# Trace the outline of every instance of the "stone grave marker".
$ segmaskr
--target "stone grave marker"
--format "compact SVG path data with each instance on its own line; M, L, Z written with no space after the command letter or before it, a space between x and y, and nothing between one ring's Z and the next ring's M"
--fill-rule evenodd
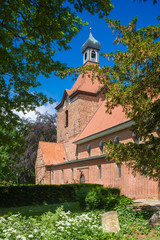
M119 222L117 212L115 211L109 211L111 212L107 212L103 214L102 215L101 220L102 218L102 228L104 232L111 232L118 233L120 230Z
M153 225L158 225L159 227L160 223L160 210L158 211L152 215L152 216L147 223L148 226L148 224Z

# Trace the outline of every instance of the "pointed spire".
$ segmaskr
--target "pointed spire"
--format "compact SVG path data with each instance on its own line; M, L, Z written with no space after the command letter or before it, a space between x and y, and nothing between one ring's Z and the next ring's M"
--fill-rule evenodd
M91 27L90 29L90 34L88 40L82 45L81 50L82 54L87 48L93 48L99 50L101 49L101 45L99 41L96 40L93 36L91 32Z
M88 40L82 45L81 50L81 51L83 55L83 64L87 63L85 62L90 62L99 63L99 51L101 47L101 46L100 42L96 40L93 36L91 32L92 28L90 26L90 32Z

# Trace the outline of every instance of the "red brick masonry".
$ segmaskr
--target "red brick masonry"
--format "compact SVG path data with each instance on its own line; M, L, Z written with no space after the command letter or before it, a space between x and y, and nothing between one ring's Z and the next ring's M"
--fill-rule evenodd
M139 174L133 175L131 171L125 165L117 166L113 161L107 162L105 158L105 153L100 146L100 143L104 143L118 136L120 142L125 143L134 141L130 128L133 123L130 119L127 119L120 106L116 107L111 114L106 113L106 109L102 86L99 83L96 78L93 85L87 74L83 77L80 75L71 90L65 90L61 103L56 107L57 111L57 143L40 142L37 154L37 158L35 167L36 177L36 184L64 184L84 182L87 183L96 183L104 185L106 187L116 187L120 188L122 194L126 195L133 198L160 198L158 182L150 180L146 177Z

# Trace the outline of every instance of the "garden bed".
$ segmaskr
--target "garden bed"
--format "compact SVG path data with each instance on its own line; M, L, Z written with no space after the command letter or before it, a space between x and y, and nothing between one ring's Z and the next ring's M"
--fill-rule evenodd
M30 212L30 216L25 217L20 214L16 214L6 217L0 217L0 239L10 239L8 240L17 239L27 240L29 239L56 240L60 240L64 239L69 240L98 240L115 239L119 240L124 239L145 239L158 240L160 235L160 226L153 227L146 225L146 223L152 214L151 211L134 211L133 207L126 208L121 206L116 208L118 215L121 229L119 233L116 234L112 233L103 233L102 229L101 220L101 215L107 210L96 210L87 212L80 209L77 203L65 203L63 205L65 210L72 210L65 212L61 207L56 210L57 205L39 206L32 207ZM37 212L37 217L33 217L31 214L35 212L34 208L39 208L41 211ZM8 208L8 212L10 212L11 208ZM42 210L46 213L41 214ZM48 211L50 207L51 211ZM13 214L13 207L12 212Z

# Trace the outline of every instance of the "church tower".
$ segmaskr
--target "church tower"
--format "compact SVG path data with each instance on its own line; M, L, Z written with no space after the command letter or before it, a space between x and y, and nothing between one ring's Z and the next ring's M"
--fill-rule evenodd
M76 144L72 144L86 126L93 115L101 103L102 97L101 91L102 85L95 76L94 83L90 79L88 72L87 74L80 74L76 81L71 89L65 89L62 99L58 106L56 107L57 113L57 143L63 143L66 151L67 160L76 160ZM99 51L102 45L90 34L88 40L84 43L81 49L83 56L83 64L99 64Z
M82 44L81 51L83 55L83 64L87 63L88 62L99 63L99 50L101 49L101 45L99 41L98 41L93 37L91 31L88 39L83 45Z

